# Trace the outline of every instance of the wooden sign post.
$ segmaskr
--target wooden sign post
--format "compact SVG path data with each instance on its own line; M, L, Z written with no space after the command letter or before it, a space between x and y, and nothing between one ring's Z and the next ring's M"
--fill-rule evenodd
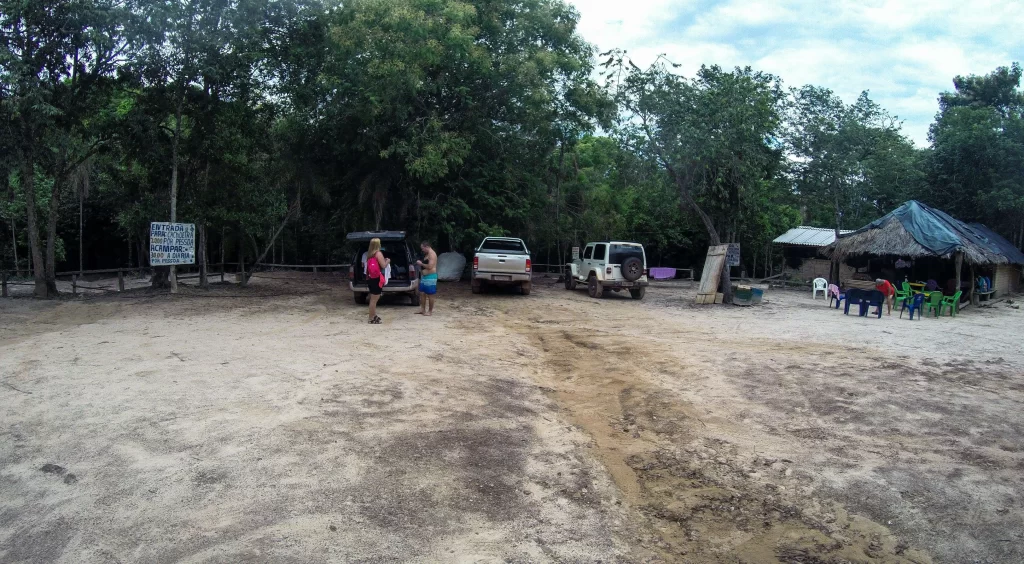
M718 245L709 247L705 265L702 274L696 300L696 304L715 304L718 293L718 290L729 247L729 245Z

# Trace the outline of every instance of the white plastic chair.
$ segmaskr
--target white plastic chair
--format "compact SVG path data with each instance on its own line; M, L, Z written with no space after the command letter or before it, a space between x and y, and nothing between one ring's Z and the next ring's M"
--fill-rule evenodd
M823 278L817 278L813 281L812 294L812 300L815 299L818 292L822 292L823 297L827 299L827 293L828 281Z

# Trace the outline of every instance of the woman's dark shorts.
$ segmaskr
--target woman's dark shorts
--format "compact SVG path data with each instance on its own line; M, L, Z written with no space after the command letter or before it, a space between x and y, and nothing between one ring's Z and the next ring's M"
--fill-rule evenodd
M367 281L369 292L372 295L382 295L382 289L380 285L380 277L376 278L368 278Z

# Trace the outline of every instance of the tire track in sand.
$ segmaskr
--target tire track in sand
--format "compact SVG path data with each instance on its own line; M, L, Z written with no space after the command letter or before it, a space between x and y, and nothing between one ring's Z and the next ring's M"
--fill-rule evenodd
M699 411L653 383L650 374L671 371L673 377L686 378L686 370L663 344L636 338L627 332L643 321L587 315L588 308L554 305L538 310L535 305L521 304L497 313L497 318L508 330L526 336L539 353L531 373L540 387L563 409L569 421L582 429L593 439L593 452L608 471L623 495L639 545L660 555L665 561L706 562L839 562L844 561L931 562L927 556L897 541L884 527L861 517L853 516L829 501L801 498L749 478L749 471L737 459L734 445L706 436L706 423L741 433L743 428L734 421L702 421ZM714 459L697 453L714 452ZM541 310L546 320L536 317Z

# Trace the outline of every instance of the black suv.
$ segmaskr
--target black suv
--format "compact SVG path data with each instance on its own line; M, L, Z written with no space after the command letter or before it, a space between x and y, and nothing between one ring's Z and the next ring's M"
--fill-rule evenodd
M365 267L365 256L370 241L374 238L380 238L383 256L391 261L391 278L382 290L384 294L397 293L409 294L412 305L419 306L418 275L416 268L416 259L408 242L404 231L384 231L380 232L354 232L347 235L347 240L356 244L349 272L350 288L353 292L356 303L363 304L367 302L368 292Z

